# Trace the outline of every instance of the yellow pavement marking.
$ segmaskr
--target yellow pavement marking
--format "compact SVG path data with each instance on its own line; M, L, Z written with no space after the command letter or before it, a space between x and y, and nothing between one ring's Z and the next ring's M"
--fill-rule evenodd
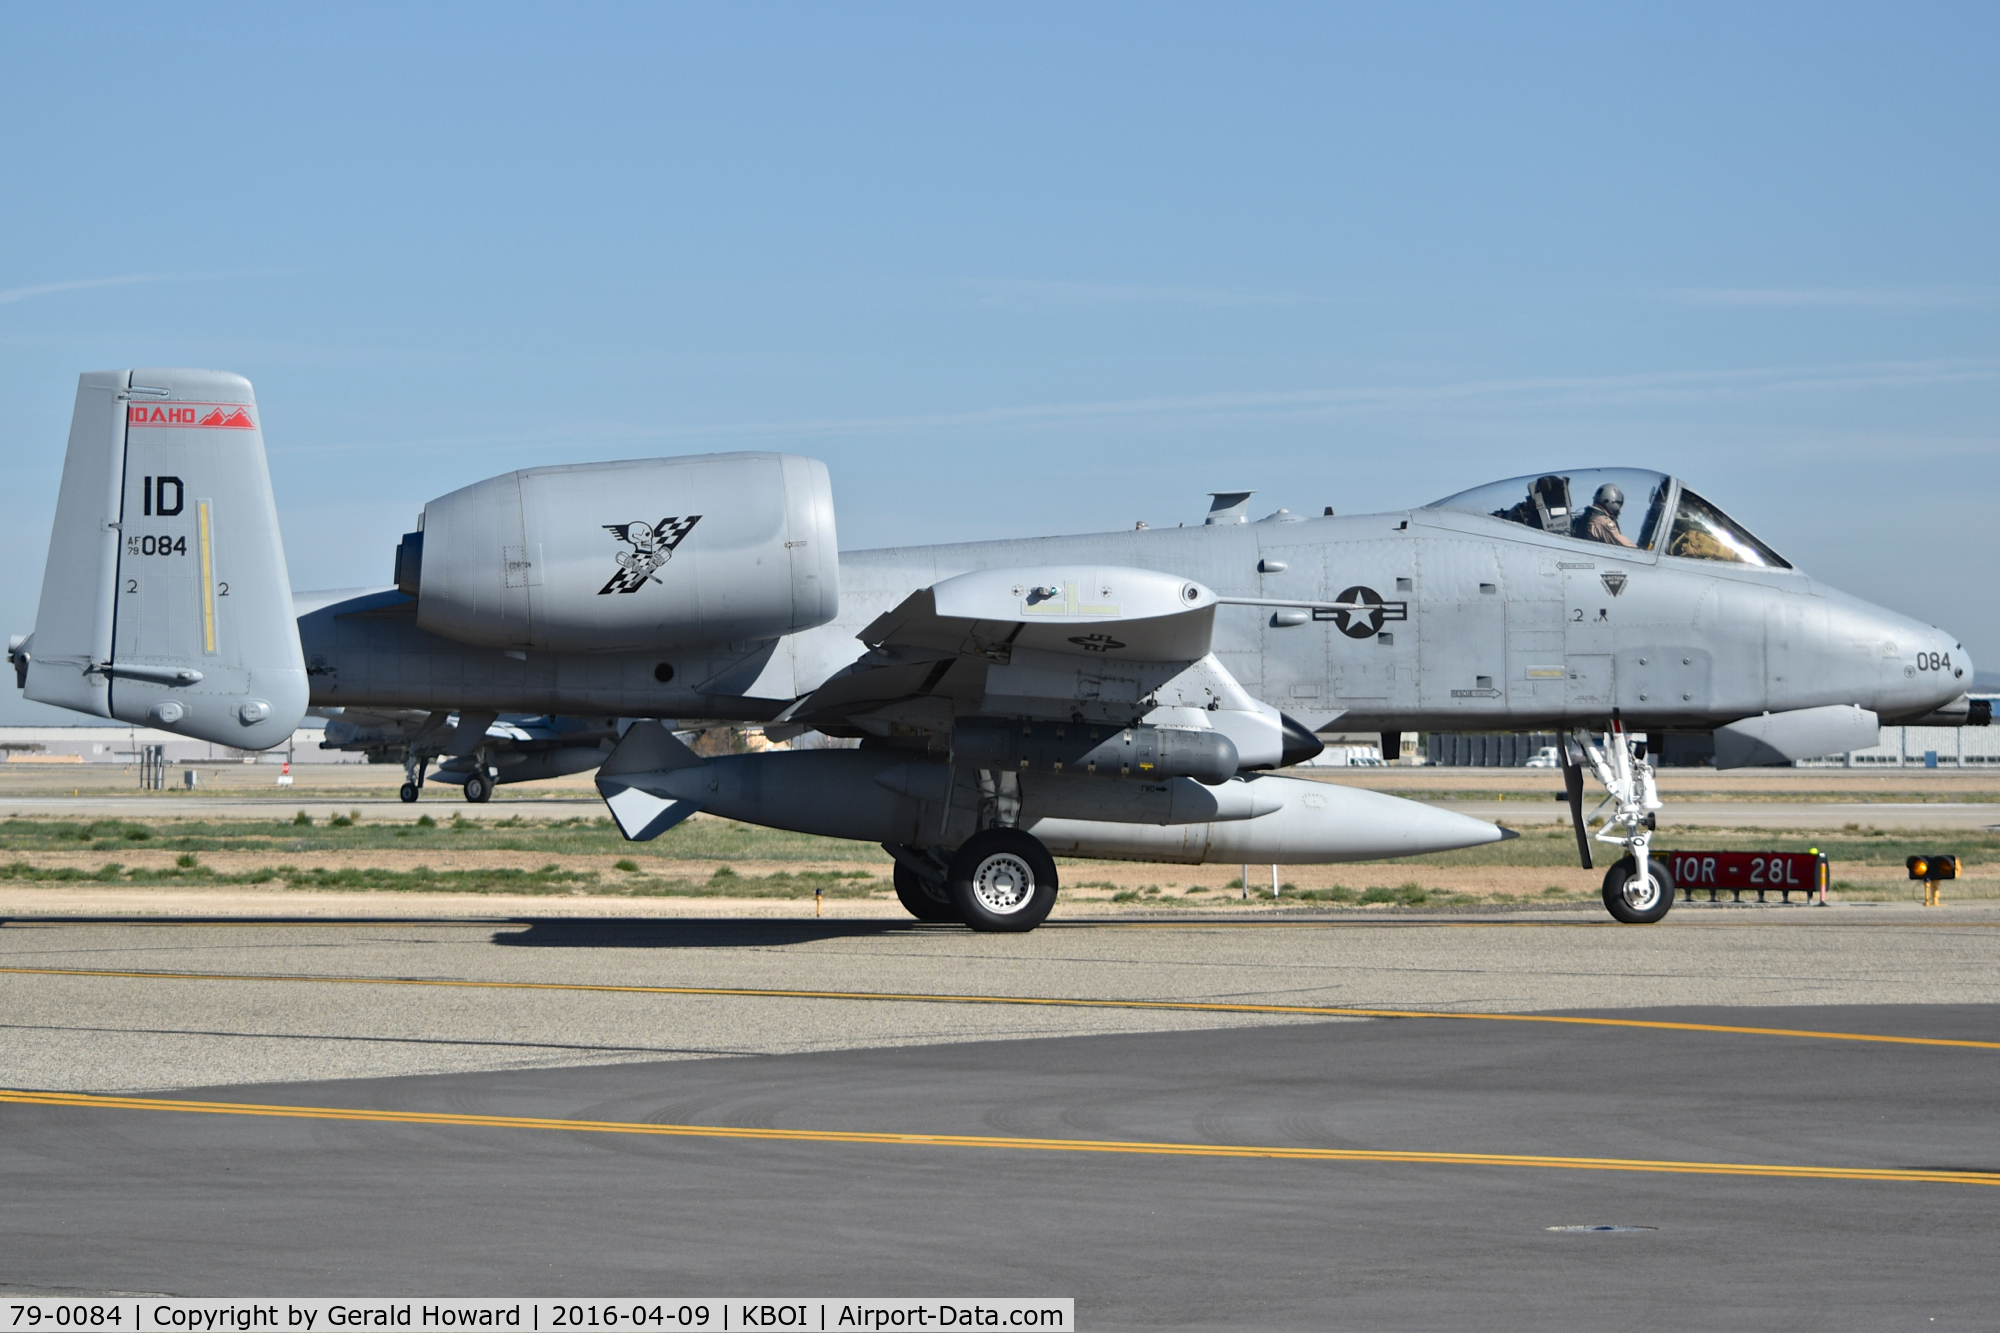
M791 1129L609 1121L224 1102L0 1089L0 1103L85 1108L281 1118L672 1137L1167 1156L1510 1167L1890 1182L2000 1185L2000 1172L1821 1166L1444 1152L1415 1152L1191 1143Z
M1115 998L1047 997L909 992L886 992L375 977L299 974L237 974L136 970L0 967L0 974L184 981L309 983L401 987L916 1003L1259 1014L1280 1016L1475 1020L1815 1039L1903 1045L2000 1050L2000 1041L1988 1041L1650 1020L1472 1011L1418 1010Z

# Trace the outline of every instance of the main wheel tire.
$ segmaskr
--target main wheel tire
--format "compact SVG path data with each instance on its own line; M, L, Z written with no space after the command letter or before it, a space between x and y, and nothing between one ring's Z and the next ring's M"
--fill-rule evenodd
M399 790L399 798L405 803L415 803L419 797L418 787L412 782L405 782Z
M937 923L958 923L961 919L942 881L926 879L899 861L894 866L893 883L900 902L911 915L919 921Z
M1614 918L1625 924L1653 924L1664 918L1672 907L1676 896L1676 888L1659 858L1649 858L1647 879L1643 883L1638 880L1636 860L1628 855L1610 867L1603 880L1602 894L1607 909Z
M952 857L946 888L961 920L976 931L1025 932L1040 924L1051 912L1059 890L1055 862L1039 839L1017 829L997 828L975 833Z
M467 778L464 790L466 801L473 803L484 803L490 800L493 788L491 780L484 774L476 772Z

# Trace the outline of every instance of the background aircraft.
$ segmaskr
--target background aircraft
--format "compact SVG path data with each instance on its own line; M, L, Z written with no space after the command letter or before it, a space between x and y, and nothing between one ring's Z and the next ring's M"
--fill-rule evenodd
M609 754L621 733L618 718L588 718L389 709L335 707L314 710L327 718L322 748L367 754L375 762L402 761L406 776L399 795L405 802L415 802L428 781L442 781L463 787L468 801L484 803L498 784L560 777L597 768Z
M252 749L282 741L308 706L339 710L355 741L396 733L474 779L493 777L500 745L542 744L505 765L577 763L604 744L609 718L757 720L778 738L809 729L862 740L861 749L698 758L656 720L627 725L599 769L598 786L627 837L650 838L700 809L759 824L884 843L896 858L898 892L913 913L999 931L1033 928L1056 899L1055 854L1191 862L1321 862L1410 854L1500 839L1502 829L1413 802L1269 773L1318 752L1315 730L1573 730L1563 755L1581 853L1589 860L1580 796L1586 767L1606 784L1613 813L1596 836L1629 852L1606 874L1606 903L1621 920L1658 920L1673 889L1647 850L1658 799L1642 734L1712 731L1720 766L1804 757L1873 743L1879 722L1985 723L1965 695L1973 667L1952 635L1819 585L1678 479L1632 469L1581 469L1513 479L1394 514L1248 519L1246 492L1222 493L1200 527L840 553L825 466L793 455L742 453L540 468L493 477L431 501L396 553L394 588L292 600L249 383L217 371L147 370L82 376L36 630L10 653L28 698ZM503 712L608 720L573 735L493 735Z

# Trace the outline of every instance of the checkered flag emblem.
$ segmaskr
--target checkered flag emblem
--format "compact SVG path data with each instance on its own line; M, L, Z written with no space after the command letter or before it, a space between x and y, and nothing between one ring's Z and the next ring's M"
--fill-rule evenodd
M617 553L616 559L619 569L599 591L599 595L635 593L648 581L661 582L654 574L670 560L675 549L700 520L701 514L684 517L668 517L650 525L642 521L615 525L603 525L617 540L627 544L630 549Z

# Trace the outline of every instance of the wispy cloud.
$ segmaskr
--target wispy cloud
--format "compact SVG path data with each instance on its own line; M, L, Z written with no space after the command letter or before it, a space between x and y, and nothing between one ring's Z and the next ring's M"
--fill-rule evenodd
M0 290L0 306L43 296L68 292L162 283L197 283L224 280L265 278L297 271L289 268L271 267L209 272L133 274L51 282Z
M1319 298L1297 293L1269 292L1225 288L1125 285L1018 279L966 279L961 285L977 295L981 305L1026 308L1105 308L1138 306L1241 307L1314 304Z
M1334 387L1318 389L1234 392L999 407L952 413L634 428L634 437L678 438L705 435L833 435L1063 424L1124 418L1144 419L1291 418L1402 410L1441 405L1500 402L1594 404L1749 393L1908 387L2000 380L2000 361L1950 361L1674 372L1619 376L1528 377L1435 384Z
M1233 392L991 407L957 412L702 423L552 422L547 430L379 440L361 449L483 449L588 444L616 447L666 442L826 439L853 436L945 435L964 431L1053 429L1088 423L1142 424L1152 428L1307 420L1461 406L1511 410L1526 407L1574 408L1647 403L1683 403L1769 395L1888 390L2000 381L2000 360L1969 359L1677 372L1615 376L1525 377L1441 383ZM274 452L344 452L357 446L328 444Z
M1989 304L1995 299L1997 293L1974 288L1939 287L1935 288L1681 288L1654 293L1656 298L1678 304L1716 307L1822 309L1916 309Z
M181 275L163 274L140 274L53 282L0 290L0 306L40 296L72 291L97 289L142 284L188 280Z

